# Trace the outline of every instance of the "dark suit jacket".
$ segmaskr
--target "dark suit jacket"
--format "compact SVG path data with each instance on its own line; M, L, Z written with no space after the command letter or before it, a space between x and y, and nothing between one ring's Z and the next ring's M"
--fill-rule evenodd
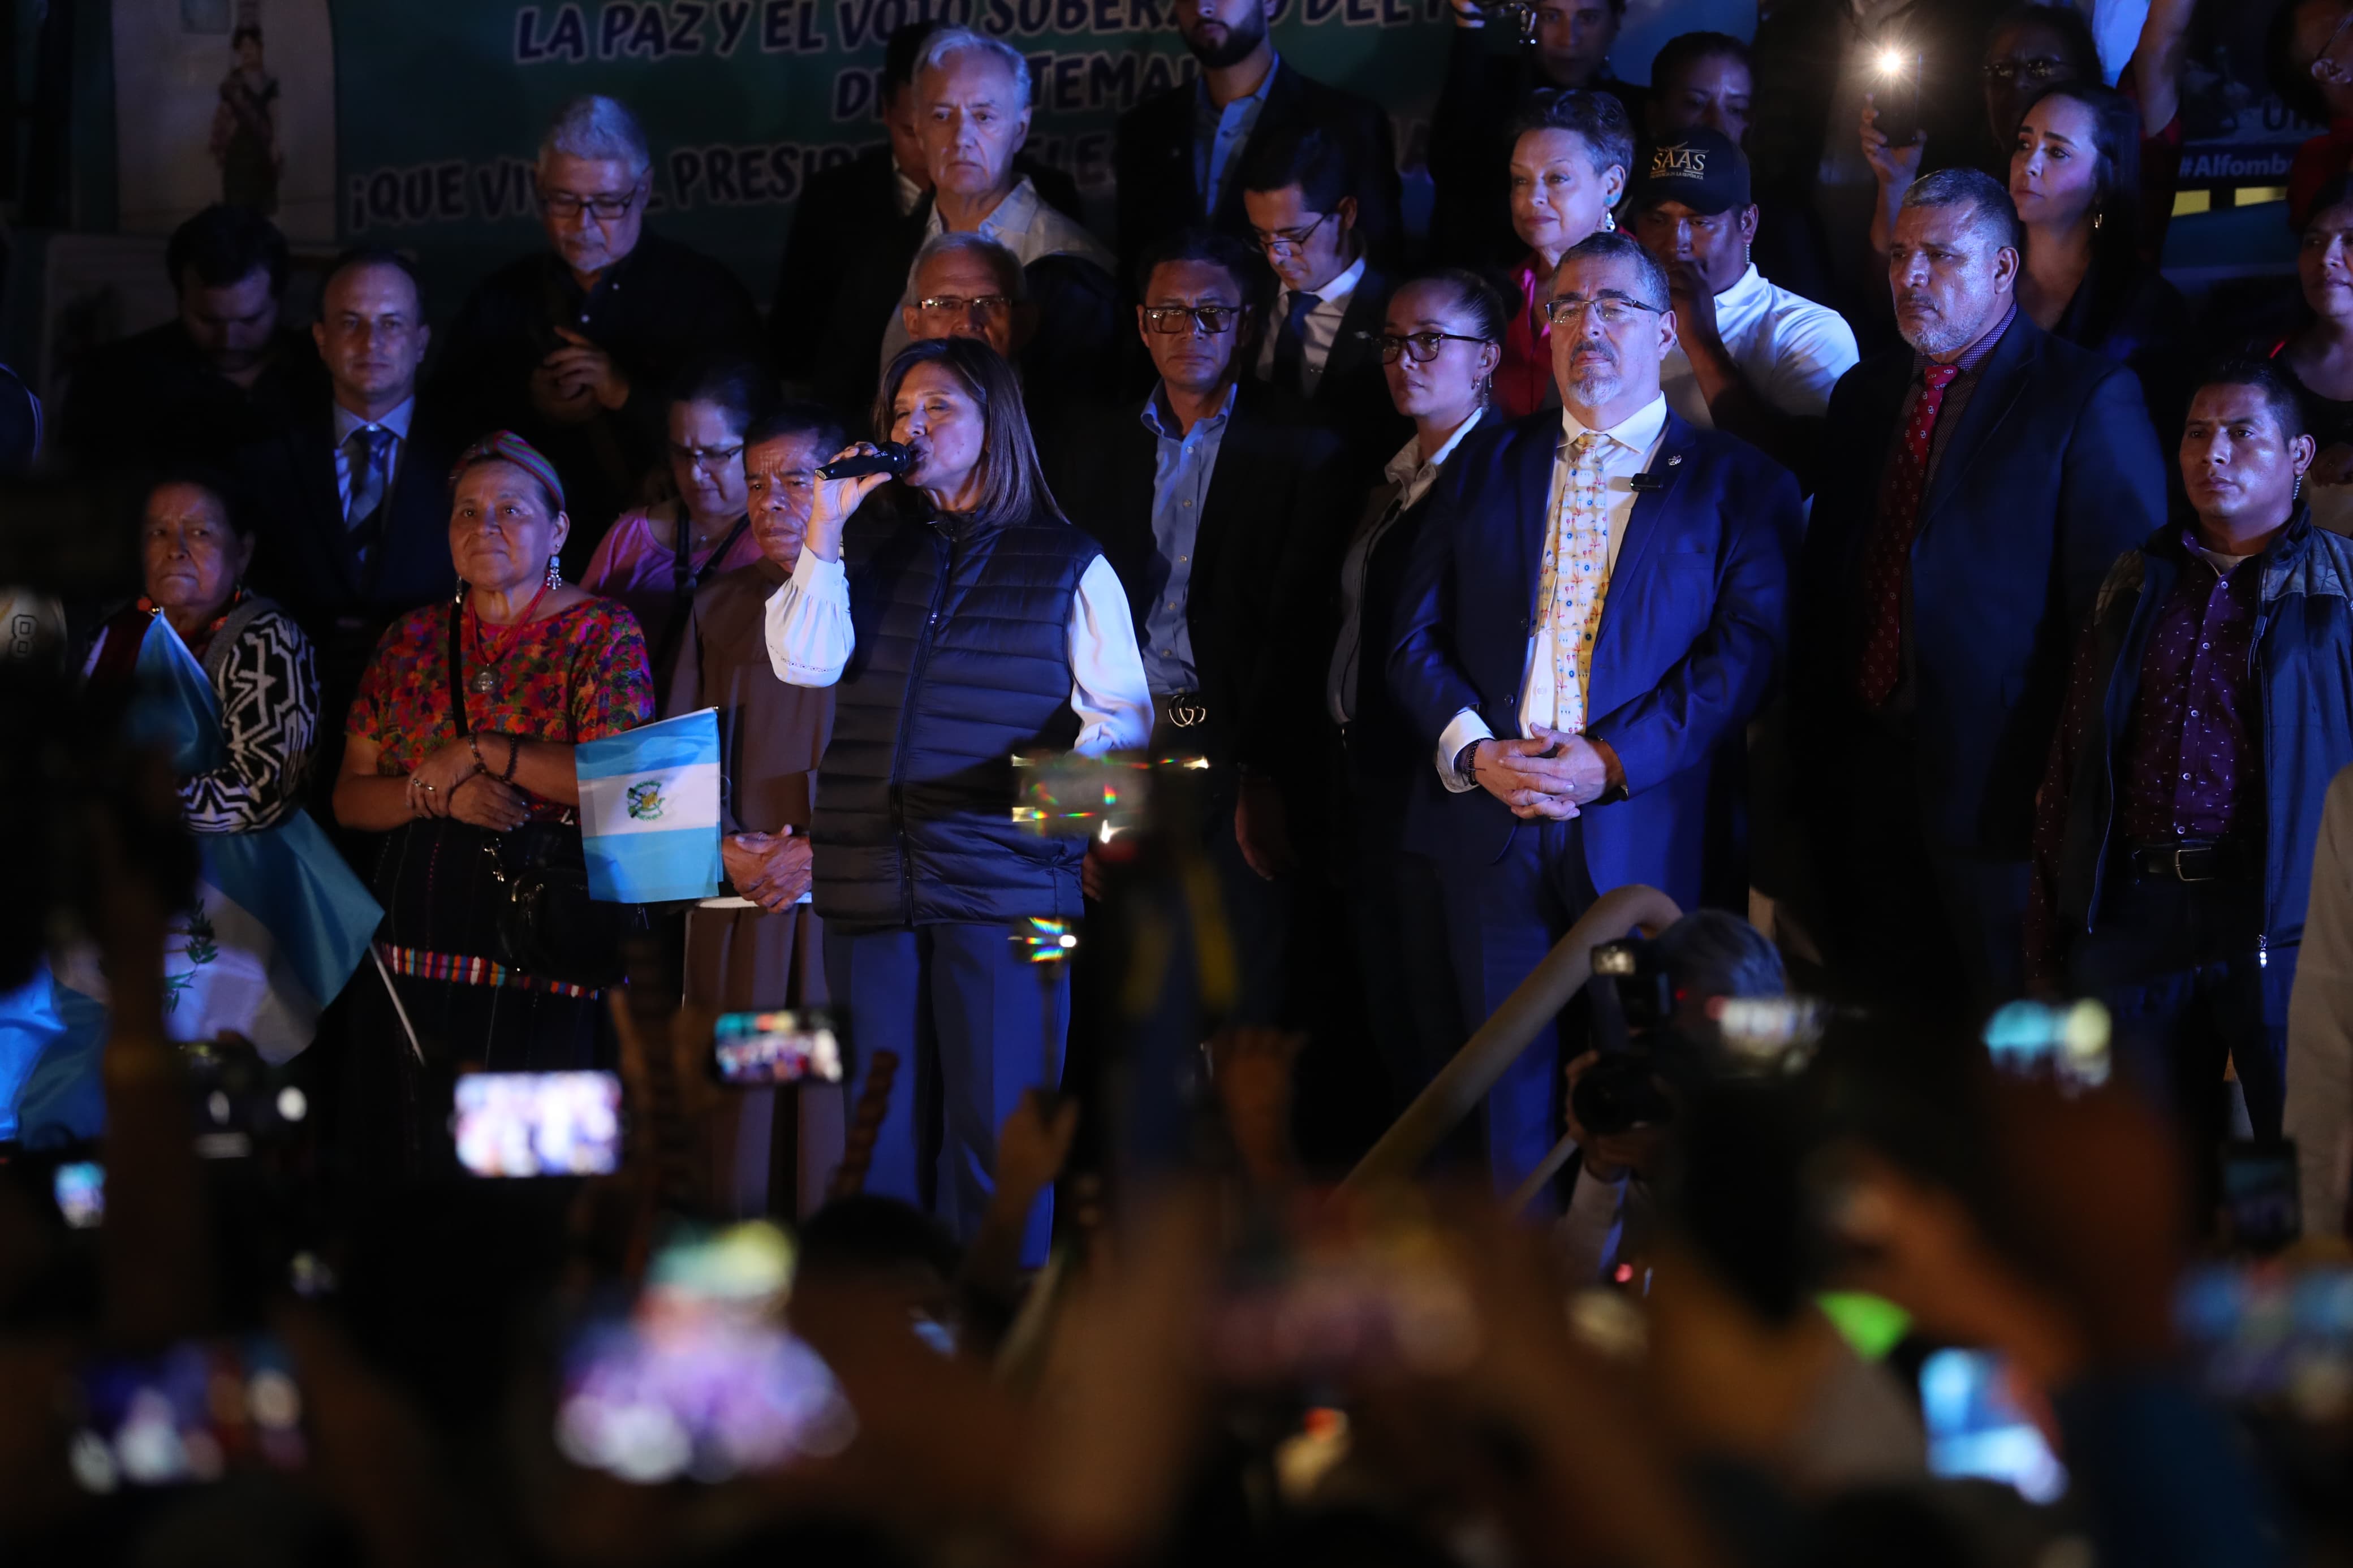
M1359 228L1374 258L1388 264L1400 259L1404 237L1394 140L1387 113L1374 101L1302 75L1286 60L1280 60L1251 136L1230 167L1222 198L1208 226L1248 240L1250 228L1242 205L1240 172L1252 151L1278 128L1300 124L1316 125L1346 140L1355 178ZM1147 247L1170 234L1202 221L1203 195L1195 178L1194 141L1197 80L1191 79L1139 105L1119 118L1114 150L1119 256L1131 268Z
M923 241L930 206L921 200L909 215L898 212L894 159L887 142L811 176L797 203L770 308L768 339L772 359L784 380L803 384L858 428L864 426L879 379L879 354L883 333L901 303L909 269ZM1082 222L1086 215L1072 178L1065 172L1018 155L1016 172L1028 175L1045 202Z
M55 435L55 447L67 463L86 473L130 465L219 464L243 445L288 427L311 399L327 395L326 377L309 336L290 331L281 333L269 363L248 390L221 377L176 318L150 330L93 347L73 363Z
M385 523L381 541L364 566L355 556L336 484L331 404L322 401L306 410L296 428L238 450L235 465L257 508L258 541L251 570L252 584L291 615L318 649L325 701L347 703L384 628L405 611L452 595L456 580L448 542L450 468L459 443L421 399L386 500ZM322 718L338 735L344 714L322 710Z
M1198 522L1186 611L1198 686L1211 718L1205 750L1220 774L1240 761L1285 771L1297 763L1306 716L1298 712L1299 685L1271 668L1312 551L1329 541L1336 509L1355 502L1337 475L1342 454L1336 438L1310 422L1295 400L1247 377L1241 382ZM1142 422L1140 403L1081 418L1081 428L1055 445L1060 472L1051 479L1052 490L1071 521L1094 536L1125 586L1140 641L1145 634L1147 609L1166 582L1151 527L1157 438Z
M2164 521L2167 466L2130 370L2045 333L2021 311L1990 353L1929 480L1914 541L1905 631L1921 805L1931 848L2023 861L2031 849L2033 801L2061 706L2072 642L2110 564ZM1808 777L1835 784L1839 759L1874 722L1853 695L1865 605L1860 579L1866 543L1878 521L1878 491L1915 363L1909 349L1864 360L1839 382L1827 412L1831 427L1850 435L1852 458L1831 467L1815 498L1799 583L1791 684L1792 743ZM1835 787L1806 790L1821 847L1841 843Z
M1411 423L1397 413L1381 363L1380 342L1393 282L1388 274L1369 263L1350 300L1309 407L1313 416L1339 435L1360 478L1388 459L1412 432Z
M1660 888L1683 904L1735 896L1741 886L1737 805L1746 727L1766 702L1788 640L1789 576L1804 522L1797 484L1787 471L1735 437L1695 428L1671 412L1651 472L1662 486L1638 495L1608 586L1593 658L1587 733L1618 752L1630 793L1582 813L1584 856L1598 889L1641 882ZM1444 730L1462 710L1476 710L1497 736L1514 736L1539 580L1560 414L1546 411L1473 434L1448 462L1409 566L1391 682L1424 747L1429 769L1409 817L1407 847L1443 858L1489 863L1507 848L1517 819L1487 791L1446 792L1435 773L1435 750Z

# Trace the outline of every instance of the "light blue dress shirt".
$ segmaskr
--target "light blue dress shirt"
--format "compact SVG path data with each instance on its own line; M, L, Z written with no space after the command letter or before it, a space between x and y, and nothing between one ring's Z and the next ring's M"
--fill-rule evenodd
M1194 157L1195 182L1203 197L1202 217L1215 215L1228 177L1258 122L1281 60L1275 58L1254 92L1219 108L1211 102L1205 81L1197 78Z
M1159 386L1144 407L1141 419L1156 438L1152 522L1155 551L1143 655L1148 683L1155 695L1198 689L1187 612L1190 578L1201 510L1208 495L1234 402L1235 389L1230 385L1219 411L1196 422L1189 432L1182 432Z
M333 459L341 510L348 514L353 492L353 475L346 443L355 431L374 425L386 430L392 437L385 458L385 495L389 495L398 475L414 417L415 401L412 395L377 421L368 421L336 403L332 409Z

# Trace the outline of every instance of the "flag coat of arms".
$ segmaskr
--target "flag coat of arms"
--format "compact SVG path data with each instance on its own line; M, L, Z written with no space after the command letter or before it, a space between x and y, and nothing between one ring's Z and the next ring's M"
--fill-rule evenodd
M575 746L584 848L590 897L604 901L645 903L702 899L716 894L720 881L720 747L715 709L705 709Z
M193 898L170 921L164 959L164 1030L174 1040L209 1039L227 1030L242 1035L270 1062L286 1061L311 1043L320 1013L342 990L364 960L383 913L311 816L298 808L274 826L246 832L194 835L200 865ZM148 625L135 666L142 690L132 721L142 737L171 750L174 771L183 777L216 766L227 754L216 694L197 662L165 618L157 616ZM89 952L61 954L56 976L61 991L104 998L103 984Z

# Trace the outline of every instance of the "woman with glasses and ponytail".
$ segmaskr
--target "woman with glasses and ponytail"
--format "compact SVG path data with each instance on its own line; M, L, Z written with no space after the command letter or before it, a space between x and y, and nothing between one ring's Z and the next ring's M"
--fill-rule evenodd
M1322 644L1311 667L1323 678L1322 701L1346 823L1327 862L1340 907L1348 910L1356 995L1363 997L1366 1026L1388 1078L1392 1114L1417 1095L1464 1036L1432 862L1402 847L1407 801L1429 767L1429 752L1391 694L1388 676L1406 565L1426 520L1441 469L1463 442L1488 421L1510 306L1494 286L1474 272L1451 268L1427 272L1398 286L1389 302L1378 347L1395 409L1413 424L1415 434L1390 459L1368 497L1335 568L1323 574Z
M898 1060L866 1187L925 1206L969 1242L995 1199L996 1131L1029 1091L1059 1088L1069 993L1066 975L1048 983L1010 941L1017 926L1080 917L1082 841L1033 835L1014 824L1016 753L1072 751L1091 756L1145 745L1152 710L1124 587L1095 541L1069 523L1041 477L1016 374L984 341L953 337L909 345L886 368L872 425L913 455L903 472L819 479L801 555L767 605L765 640L778 679L835 689L835 727L819 767L812 826L815 912L824 923L828 993L854 1022L848 1093L854 1103L886 1052ZM1051 1220L1048 1205L1028 1214L1024 1259L1042 1263ZM860 442L836 461L878 450Z

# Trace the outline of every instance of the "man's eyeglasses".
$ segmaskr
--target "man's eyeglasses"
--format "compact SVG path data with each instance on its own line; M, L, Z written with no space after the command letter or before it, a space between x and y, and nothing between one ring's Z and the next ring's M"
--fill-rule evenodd
M1295 252L1304 248L1314 235L1333 215L1324 214L1303 229L1268 231L1253 228L1251 232L1256 244L1267 253Z
M549 215L565 220L575 218L585 211L592 217L601 221L610 221L626 216L637 202L638 194L635 189L619 195L601 194L585 196L566 191L543 191L539 194L542 205Z
M1147 327L1153 332L1165 335L1181 334L1195 327L1210 335L1221 334L1231 329L1241 313L1239 307L1206 305L1193 307L1176 306L1147 307L1144 312Z
M1987 81L2007 87L2021 81L2037 86L2048 83L2066 68L2065 62L2045 58L2021 60L1999 60L1982 65L1981 73Z
M727 447L696 447L671 442L669 448L674 460L680 463L700 468L707 473L714 473L739 459L744 449L742 444Z
M1664 314L1662 310L1640 301L1620 297L1607 297L1590 300L1572 298L1550 300L1545 307L1546 316L1554 325L1573 328L1579 325L1588 310L1599 319L1605 330L1614 331L1628 325L1643 314Z
M1434 362L1447 342L1485 344L1493 340L1430 331L1405 335L1380 335L1379 340L1382 363L1395 363L1401 355L1409 355L1413 363L1425 364Z
M954 318L975 316L992 318L1009 308L1011 300L1005 295L986 295L968 298L951 296L926 297L916 301L917 309L923 314Z

